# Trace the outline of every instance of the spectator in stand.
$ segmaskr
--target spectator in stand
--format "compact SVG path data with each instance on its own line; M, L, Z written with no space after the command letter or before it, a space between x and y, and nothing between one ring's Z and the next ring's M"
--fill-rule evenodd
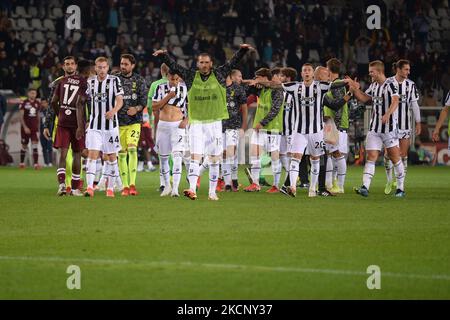
M22 95L22 96L26 94L26 88L28 88L31 80L30 73L30 67L27 62L25 58L21 58L19 62L14 65L15 82L14 83L14 90L17 94Z
M116 44L118 27L119 27L119 16L118 11L116 7L116 3L111 3L110 1L110 6L108 14L107 31L106 33L107 37L107 45L112 46Z
M358 78L362 78L363 76L367 74L368 67L369 63L369 52L371 39L366 36L359 36L355 41L355 52L356 56L357 70Z

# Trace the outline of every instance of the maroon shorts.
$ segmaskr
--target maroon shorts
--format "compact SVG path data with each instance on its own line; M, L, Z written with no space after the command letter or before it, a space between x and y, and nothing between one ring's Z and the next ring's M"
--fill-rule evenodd
M142 126L141 128L141 132L140 137L139 146L142 148L150 149L154 147L154 143L152 137L152 130L151 128Z
M70 146L74 152L81 152L85 147L85 136L78 140L76 138L76 132L77 128L73 128L63 127L57 126L57 130L53 147L58 149L59 148L68 149Z
M22 126L21 129L21 142L23 145L27 145L31 139L32 143L33 142L37 143L39 141L38 136L38 132L35 130L31 130L30 134L26 134Z

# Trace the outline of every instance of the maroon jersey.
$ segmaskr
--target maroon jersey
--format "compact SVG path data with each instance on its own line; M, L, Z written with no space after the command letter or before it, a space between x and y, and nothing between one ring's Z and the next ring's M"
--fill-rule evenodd
M19 106L19 110L24 110L24 121L27 127L32 131L38 131L39 124L38 115L41 108L40 103L36 100L32 102L28 99L24 100Z
M64 77L60 80L56 88L55 93L59 98L59 103L60 109L58 115L58 126L65 127L77 127L76 106L79 97L86 95L87 84L86 79L78 75L72 75Z

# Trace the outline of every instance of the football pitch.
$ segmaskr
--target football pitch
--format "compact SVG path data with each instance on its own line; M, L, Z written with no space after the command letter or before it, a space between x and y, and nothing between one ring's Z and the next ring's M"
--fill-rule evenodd
M95 198L57 197L56 169L20 170L16 168L0 168L0 299L348 299L450 299L450 169L446 167L409 167L406 182L406 199L383 195L385 176L383 167L377 166L369 198L365 199L353 193L351 189L361 183L362 167L350 167L346 183L346 194L333 198L307 198L306 190L299 190L296 199L279 194L253 193L221 193L219 202L207 201L208 174L203 176L198 200L161 198L156 190L159 184L159 173L138 173L138 197L107 199L103 193L96 193ZM79 265L81 289L68 290L66 283L71 274L66 271L69 265ZM381 288L369 290L367 268L372 265L380 267ZM246 184L247 180L241 167L240 182ZM181 189L186 186L184 175Z

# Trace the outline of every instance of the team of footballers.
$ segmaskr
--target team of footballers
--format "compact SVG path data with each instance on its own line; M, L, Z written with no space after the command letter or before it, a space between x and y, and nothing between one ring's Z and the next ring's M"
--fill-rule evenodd
M326 195L330 196L344 192L348 148L349 106L350 98L373 106L366 142L367 157L361 187L354 188L356 193L367 198L379 153L384 150L387 179L385 193L389 194L394 187L396 197L405 197L404 183L414 114L416 135L421 133L417 87L409 78L410 64L407 60L399 60L394 66L395 76L387 78L382 61L374 61L369 64L369 74L373 82L364 93L356 79L339 78L341 63L337 58L329 59L325 67L314 68L308 62L301 67L301 81L295 81L297 74L293 68L258 69L253 80L242 80L242 74L237 68L240 61L249 50L255 50L249 45L243 44L230 61L216 68L209 54L200 54L197 59L197 70L186 69L178 64L162 49L153 53L162 59L161 71L162 77L147 90L144 79L132 71L137 63L131 54L122 54L119 73L111 76L107 59L100 56L94 63L69 57L64 58L64 75L52 84L52 95L44 135L50 139L49 124L55 122L54 135L54 147L60 149L60 158L57 171L58 195L66 195L66 167L71 167L70 195L91 197L103 182L107 197L114 197L114 188L120 189L122 196L137 195L136 176L138 163L137 148L141 145L148 153L151 142L144 130L149 130L149 116L155 116L156 136L155 150L160 155L160 196L178 197L183 163L187 171L188 188L182 194L195 201L202 168L209 168L209 200L217 200L218 182L221 178L226 191L238 191L238 143L247 128L247 95L257 95L257 107L252 126L253 131L250 142L251 184L243 190L250 193L260 191L261 158L264 152L270 155L273 183L268 193L282 193L296 197L297 182L304 154L309 156L311 168L311 179L308 196ZM37 138L33 118L38 118L39 108L36 104L36 90L30 90L26 101L21 104L22 136L21 168L23 164L28 140L32 140L34 161L37 166ZM82 192L82 157L86 159L86 192ZM435 130L440 128L448 110L446 106L441 115ZM280 189L280 181L283 167L286 173L286 181ZM438 131L432 135L437 140Z

